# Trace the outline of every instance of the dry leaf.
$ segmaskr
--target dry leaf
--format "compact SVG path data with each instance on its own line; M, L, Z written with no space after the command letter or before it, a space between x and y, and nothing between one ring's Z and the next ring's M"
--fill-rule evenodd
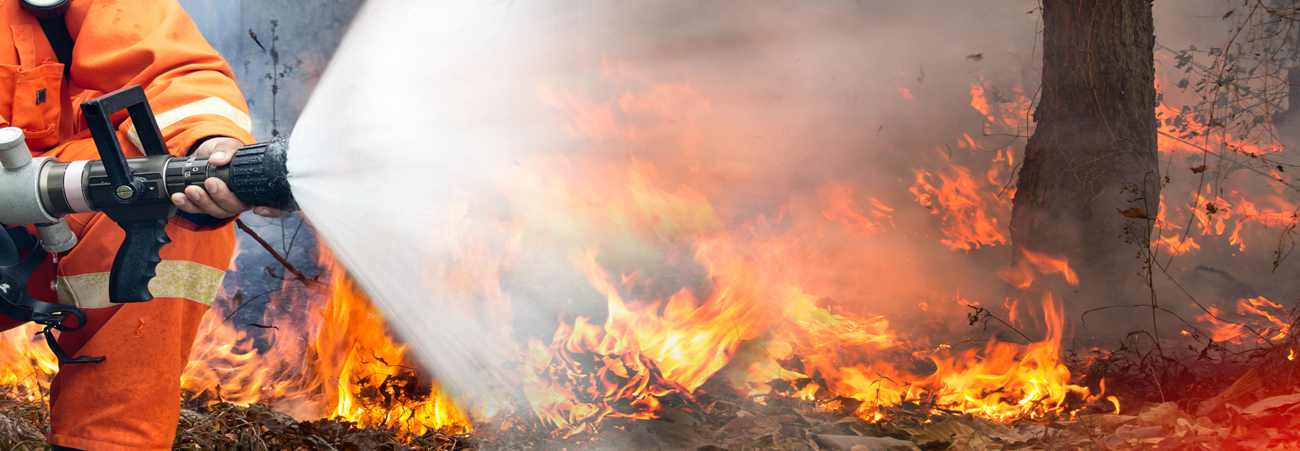
M1137 419L1137 424L1141 426L1162 426L1175 424L1178 418L1185 416L1175 402L1167 402L1158 405L1139 415Z
M957 436L971 434L975 430L955 419L935 424L931 424L922 429L917 430L905 429L912 434L911 439L918 444L924 446L934 443L952 443Z
M845 451L854 450L861 447L869 451L913 451L918 450L913 442L900 440L887 437L869 437L826 435L816 435L813 440L824 449L835 451Z
M1288 408L1300 403L1300 394L1276 396L1264 399L1252 404L1241 411L1242 414L1249 417L1258 417L1266 414L1265 411L1278 408Z
M1015 431L1001 423L976 417L971 417L967 418L963 418L976 433L987 437L995 441L1008 444L1017 444L1027 442L1028 438Z
M1147 215L1144 209L1140 208L1131 208L1129 209L1120 211L1121 215L1127 218L1134 219L1150 219Z
M1206 416L1210 415L1221 407L1228 401L1235 400L1245 394L1255 392L1263 387L1263 382L1254 369L1250 369L1240 378L1221 393L1212 398L1201 403L1196 412L1197 416Z

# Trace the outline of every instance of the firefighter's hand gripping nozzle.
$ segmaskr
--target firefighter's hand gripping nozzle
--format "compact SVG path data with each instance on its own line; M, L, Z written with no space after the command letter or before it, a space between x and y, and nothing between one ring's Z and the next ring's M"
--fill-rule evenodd
M178 211L169 197L192 185L201 186L208 177L220 178L244 204L294 211L298 209L289 187L286 166L287 137L243 147L235 153L230 164L219 167L208 164L207 157L172 157L167 151L142 88L132 86L80 104L101 160L64 162L48 157L32 158L20 128L0 128L0 229L8 233L0 233L0 313L20 321L32 321L46 326L47 339L62 363L100 362L103 357L69 357L55 343L49 329L76 330L86 322L85 313L75 307L45 303L31 298L26 289L27 279L49 253L65 252L76 246L76 238L61 218L68 214L100 211L123 228L126 237L115 257L110 275L109 300L115 303L145 302L153 299L148 286L160 261L159 250L170 242L165 230L168 219ZM127 158L123 155L110 115L125 109L133 122L145 157ZM20 225L34 224L39 236L32 236ZM62 325L69 315L79 318L76 325ZM19 259L21 251L29 249L29 254Z

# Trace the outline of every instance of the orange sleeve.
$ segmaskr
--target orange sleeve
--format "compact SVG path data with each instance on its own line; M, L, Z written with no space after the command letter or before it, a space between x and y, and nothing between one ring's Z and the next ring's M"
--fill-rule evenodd
M143 87L171 154L183 157L198 140L212 136L229 136L248 144L254 143L247 106L228 64L201 35L190 18L175 0L74 0L66 15L69 31L75 42L71 69L72 83L89 92L77 97L81 100L136 84ZM136 143L133 125L122 112L118 131ZM74 107L79 130L86 130L78 107Z

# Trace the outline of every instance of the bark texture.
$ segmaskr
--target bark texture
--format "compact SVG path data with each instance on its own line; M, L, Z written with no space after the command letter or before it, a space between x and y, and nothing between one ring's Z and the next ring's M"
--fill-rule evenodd
M1081 277L1080 291L1104 294L1106 298L1143 296L1122 288L1138 280L1145 261L1137 257L1150 238L1151 220L1130 217L1140 212L1154 219L1159 205L1160 179L1158 171L1156 101L1153 54L1154 34L1151 0L1043 0L1043 79L1041 101L1033 115L1038 126L1028 142L1014 200L1011 236L1016 258L1022 258L1022 249L1066 257Z

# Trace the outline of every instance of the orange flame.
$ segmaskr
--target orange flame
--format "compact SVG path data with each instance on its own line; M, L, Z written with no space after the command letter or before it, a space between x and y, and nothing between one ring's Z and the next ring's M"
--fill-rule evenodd
M1196 243L1192 237L1188 236L1184 240L1182 235L1178 234L1170 236L1161 236L1157 241L1157 245L1164 249L1172 255L1180 255L1199 250L1200 246Z
M824 409L847 409L867 420L885 418L878 408L907 400L927 400L940 407L998 420L1064 415L1065 399L1072 393L1096 400L1083 388L1070 383L1070 372L1058 361L1064 326L1060 305L1048 294L1042 301L1047 336L1027 345L995 341L974 350L900 337L883 316L825 307L807 282L807 270L822 262L804 258L800 245L816 234L800 229L776 232L763 228L764 219L738 225L723 220L703 193L683 184L671 192L656 187L654 165L635 161L615 173L585 167L597 180L588 185L549 173L541 184L505 194L514 202L510 217L516 242L563 247L568 267L598 294L609 313L602 323L582 316L561 321L549 344L532 338L519 352L520 388L537 418L559 438L597 431L604 421L654 418L665 405L693 401L694 392L717 375L755 396L783 394L817 400ZM338 416L365 426L419 433L432 428L468 428L470 419L407 361L405 347L394 340L378 313L326 256L321 258L331 271L329 289L315 295L300 287L272 299L306 315L267 313L265 334L240 329L210 314L183 380L195 401L265 402L299 417ZM655 83L630 77L623 62L604 60L606 76L638 84L604 101L545 87L536 90L542 102L568 115L560 125L565 132L594 142L657 146L662 130L628 117L710 106L687 82ZM1014 164L1014 150L1000 149L987 172L953 165L932 172L918 169L910 192L944 222L942 244L959 251L1008 243L1003 226L1012 206L1001 185ZM856 195L851 184L833 181L824 186L810 215L839 225L853 237L892 230L894 210L873 197ZM972 106L987 118L985 127L1024 129L1028 102L1017 88L1009 98L972 83ZM1028 251L1006 278L1026 287L1040 274L1058 274L1073 286L1080 282L1066 260ZM618 261L620 251L638 255L669 254L683 272L699 272L698 284L656 279L657 262L631 265ZM457 271L451 284L500 287L499 274L492 264ZM957 147L976 151L981 144L966 134ZM702 141L691 135L681 143L685 149ZM673 287L662 291L644 289L659 282ZM1271 312L1271 304L1247 303L1253 308ZM49 370L34 362L29 374ZM593 229L615 236L607 241ZM305 331L308 341L290 334Z
M316 295L304 288L288 289L270 300L271 304L284 304L292 308L268 310L264 325L274 331L265 337L270 343L259 346L255 337L229 323L216 313L206 315L190 362L182 377L182 385L193 401L218 400L240 404L265 403L300 419L339 418L367 427L420 434L429 429L470 427L468 417L405 357L406 347L395 342L377 311L323 250L324 265L331 274L329 289ZM307 315L282 314L278 311L303 312ZM298 340L297 334L304 334L308 340Z
M1038 274L1046 275L1053 274L1061 274L1068 284L1072 286L1078 286L1079 282L1078 275L1068 266L1068 259L1061 257L1056 257L1022 248L1020 248L1022 258L1015 266L1000 271L998 276L1020 289L1028 289L1036 279Z
M6 387L4 396L9 396L20 399L33 400L42 398L48 390L49 383L58 369L57 360L46 344L44 338L39 334L41 327L31 323L0 333L0 362L5 362L0 367L0 387Z
M1210 335L1213 340L1221 342L1244 343L1249 336L1269 340L1278 340L1284 338L1290 333L1291 323L1286 321L1287 311L1283 306L1261 296L1259 297L1238 299L1236 306L1236 312L1241 321L1231 321L1223 311L1213 306L1206 307L1208 311L1205 315L1197 316L1198 320L1210 324Z
M825 195L831 207L823 211L823 215L828 219L842 225L853 236L863 236L886 230L881 222L890 220L889 214L893 210L874 198L868 198L874 209L868 212L863 212L853 197L853 188L846 183L838 182L831 182L824 189ZM873 218L867 218L868 214Z
M806 383L808 375L817 374L829 384L826 388L811 382L795 394L809 395L825 388L832 394L863 401L857 413L865 418L877 407L909 399L929 398L938 406L997 420L1007 420L1030 417L1039 418L1059 411L1070 392L1087 396L1087 389L1070 384L1070 371L1058 362L1062 320L1059 309L1050 296L1043 300L1049 333L1043 341L1026 345L992 342L984 348L957 352L945 347L914 355L934 363L938 370L928 376L920 375L884 357L887 350L897 345L894 336L887 331L883 319L865 321L849 317L829 315L831 321L809 324L800 332L811 334L806 339L791 343L794 356L801 356L795 370L782 373L785 379L795 384ZM853 331L857 340L815 341L828 333L823 328ZM833 349L827 349L826 342L842 343Z
M315 354L322 357L326 371L337 379L337 401L330 416L383 430L394 429L420 434L427 430L448 427L468 428L470 420L437 385L434 381L416 370L416 365L406 359L406 345L398 345L382 321L375 320L383 317L344 274L337 272L333 280L331 301L321 313L325 319L313 343Z
M980 112L985 118L985 135L994 134L995 128L1000 132L1009 132L1014 134L1027 136L1029 132L1029 111L1032 105L1032 99L1026 96L1022 87L1018 85L1014 86L1009 94L1004 94L993 86L986 83L982 74L978 82L970 82L971 107ZM989 97L988 93L995 94L993 98Z
M734 387L753 387L755 396L776 391L794 396L824 400L837 396L861 401L856 413L870 419L878 406L925 396L940 406L995 419L1041 417L1061 409L1069 392L1087 394L1084 388L1069 384L1070 372L1058 362L1063 318L1050 296L1043 301L1049 334L1043 341L1026 345L994 342L981 349L956 351L944 346L929 350L906 351L884 318L832 312L817 305L818 297L804 292L797 282L801 263L789 257L790 247L779 237L741 236L728 232L705 197L690 188L680 186L674 194L653 187L651 165L635 162L626 176L627 190L602 190L603 201L587 200L583 205L637 227L654 226L656 241L691 248L694 263L706 271L707 289L684 287L664 298L628 299L626 294L649 282L641 272L611 278L596 247L589 247L572 261L593 288L604 296L610 313L602 327L581 318L560 328L549 346L536 341L530 343L525 365L527 394L537 415L563 436L594 429L602 418L645 418L674 396L688 398L695 389L728 366L738 369L725 373ZM1077 276L1064 260L1030 252L1026 270L1061 275L1072 284L1078 284ZM932 374L919 374L907 367L927 360L939 368ZM536 214L552 214L566 209L539 207ZM547 223L535 218L517 218L524 224ZM571 193L566 187L551 193ZM539 206L535 201L517 203Z
M1010 202L1004 199L990 198L981 189L983 185L972 180L969 169L958 166L952 166L938 176L940 183L938 188L930 183L931 174L923 170L916 170L916 181L910 190L922 206L930 208L932 213L943 217L945 223L944 234L949 237L940 241L954 250L963 250L1008 243L1007 238L1003 234L997 218L1009 216Z

